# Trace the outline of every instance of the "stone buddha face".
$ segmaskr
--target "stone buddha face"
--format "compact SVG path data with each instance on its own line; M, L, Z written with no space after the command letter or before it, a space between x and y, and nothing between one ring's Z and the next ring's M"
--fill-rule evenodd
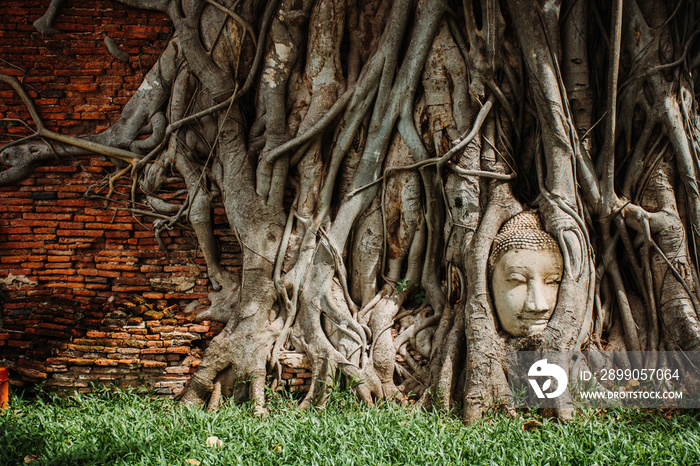
M543 230L539 215L534 212L522 212L505 223L494 240L489 261L491 291L499 321L503 330L512 336L521 337L542 331L547 325L556 305L559 285L563 272L563 260L556 240Z

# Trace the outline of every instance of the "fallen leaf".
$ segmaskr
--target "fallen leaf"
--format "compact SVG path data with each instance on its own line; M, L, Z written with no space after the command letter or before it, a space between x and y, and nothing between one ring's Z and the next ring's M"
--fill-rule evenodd
M542 426L542 425L539 421L535 420L529 420L523 424L522 429L527 431L539 428L543 427Z
M199 461L195 459L187 459L186 462L194 466L199 466L201 464L200 461Z
M633 390L641 385L639 381L633 379L628 381L625 387L627 391L633 391Z
M210 448L218 448L223 447L223 443L218 437L214 436L211 436L206 439L206 446Z
M30 464L41 461L40 460L40 459L37 455L29 454L31 455L26 455L23 460L25 464Z

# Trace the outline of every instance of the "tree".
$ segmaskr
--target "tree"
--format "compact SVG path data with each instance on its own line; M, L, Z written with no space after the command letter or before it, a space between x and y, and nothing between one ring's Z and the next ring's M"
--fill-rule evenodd
M106 183L128 176L132 184L132 207L145 201L155 216L156 234L186 218L195 230L214 289L211 307L198 317L226 322L226 328L214 339L182 399L188 403L217 405L220 393L242 386L262 410L266 375L276 373L280 351L290 347L306 353L313 366L312 386L301 406L324 402L336 371L351 381L363 401L415 393L421 407L433 402L448 409L462 403L465 420L477 419L487 407L511 397L502 360L506 349L571 349L695 350L700 347L697 276L700 202L697 182L699 135L694 72L700 61L697 40L700 14L694 2L646 0L599 2L548 0L371 0L364 2L333 0L119 0L126 5L165 12L173 22L175 35L111 130L82 138L69 138L45 130L34 110L35 137L8 144L0 153L5 169L0 182L7 185L29 175L33 166L52 157L91 151L110 156L117 167ZM539 208L546 230L558 241L564 265L555 312L544 331L515 339L500 330L488 284L488 255L499 227L526 206ZM243 249L242 275L234 276L219 265L210 214L211 201L221 197L230 223ZM185 181L188 195L184 205L173 205L157 197L172 172ZM38 26L48 28L61 0L56 0ZM12 77L2 78L22 94L22 86Z

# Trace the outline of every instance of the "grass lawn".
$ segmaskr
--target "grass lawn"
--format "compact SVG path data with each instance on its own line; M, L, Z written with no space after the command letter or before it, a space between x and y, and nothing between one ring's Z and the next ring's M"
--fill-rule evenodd
M384 403L371 407L355 402L350 393L334 393L327 408L299 411L292 400L279 395L271 397L270 414L264 417L255 416L249 404L226 403L218 412L210 413L187 407L165 398L152 398L129 391L112 391L104 389L95 394L64 398L48 395L33 399L11 398L11 408L0 413L0 465L24 464L37 457L36 465L192 465L325 464L340 465L427 464L436 466L450 464L491 464L495 465L568 464L700 464L700 412L669 414L630 410L581 413L575 421L563 424L522 412L515 420L496 413L468 427L444 413L412 413L400 405ZM207 446L207 439L216 435L223 443L220 447ZM542 426L524 430L524 423L535 420Z

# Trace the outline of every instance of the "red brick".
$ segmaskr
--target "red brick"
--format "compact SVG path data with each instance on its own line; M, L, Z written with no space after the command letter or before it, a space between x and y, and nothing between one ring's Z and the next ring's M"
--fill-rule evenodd
M141 293L146 292L150 289L149 288L148 286L115 286L111 289L116 292L126 292L130 293L134 292Z
M124 264L104 263L96 264L96 268L100 270L112 270L131 271L135 271L139 270L139 266Z
M95 363L95 359L81 358L69 358L68 360L68 364L73 365L83 366L87 366L94 365Z
M133 223L86 223L84 227L89 229L108 230L129 230L133 229Z
M56 201L56 205L60 207L84 207L88 205L88 201L80 199L58 199L60 200Z
M62 70L58 69L54 71L54 76L65 76L69 77L76 76L95 76L103 74L105 70L99 69L78 69Z
M205 333L209 331L210 329L211 328L207 325L192 325L186 328L188 332L197 333Z
M126 231L105 231L103 235L107 238L122 238L122 239L130 237L130 233Z
M44 328L56 330L66 330L68 327L65 325L56 324L47 322L42 322L40 325L41 328Z
M85 287L88 290L109 290L110 286L109 285L99 284L95 284L89 283L91 284L86 284Z
M46 379L48 375L44 372L24 367L15 367L14 370L20 374L27 377L39 379Z
M48 262L69 262L71 261L71 257L66 255L49 255L47 258Z
M85 228L85 224L80 222L60 222L59 227L60 229L67 230L76 230L83 229Z
M78 171L78 167L74 165L65 165L61 166L39 167L35 168L35 172L39 172L44 171L54 175L60 173L74 173Z
M0 233L9 234L7 235L18 234L27 234L31 232L31 229L27 227L15 227L13 228L4 228L0 230Z
M72 269L72 264L69 262L64 262L62 263L51 263L45 264L46 269L54 270L59 269ZM71 271L71 274L75 272Z
M31 346L31 342L27 341L15 340L10 340L7 342L7 346L19 348L28 348Z
M45 263L41 262L27 262L21 264L21 267L28 269L40 269L44 268Z
M123 365L139 365L142 363L137 359L119 359L118 362L118 364Z
M96 359L94 362L95 365L100 366L117 366L118 362L115 360L101 358L103 359Z
M35 241L27 241L23 242L6 242L2 243L3 249L7 250L16 249L38 249L43 247L44 243Z
M62 230L58 229L57 232L57 236L72 237L103 237L105 233L101 231L89 230Z
M46 364L57 365L64 365L68 362L68 358L62 357L51 357L46 360Z
M71 220L72 216L71 214L57 214L49 213L45 214L37 213L24 213L22 216L23 219L36 220L49 220L64 221Z
M142 265L140 268L140 272L145 273L155 273L162 272L163 267L161 266L147 265ZM143 257L143 253L141 256Z
M0 262L7 263L17 263L25 261L42 261L46 259L46 255L26 255L22 256L0 256Z
M192 371L191 367L185 366L173 366L171 367L167 367L165 370L166 373L171 374L188 374Z
M100 251L96 254L99 256L103 256L121 258L125 261L129 259L123 257L124 253L123 249L115 250L113 250L105 249Z
M147 360L143 360L141 365L145 368L154 368L163 369L167 367L167 363L158 361Z

